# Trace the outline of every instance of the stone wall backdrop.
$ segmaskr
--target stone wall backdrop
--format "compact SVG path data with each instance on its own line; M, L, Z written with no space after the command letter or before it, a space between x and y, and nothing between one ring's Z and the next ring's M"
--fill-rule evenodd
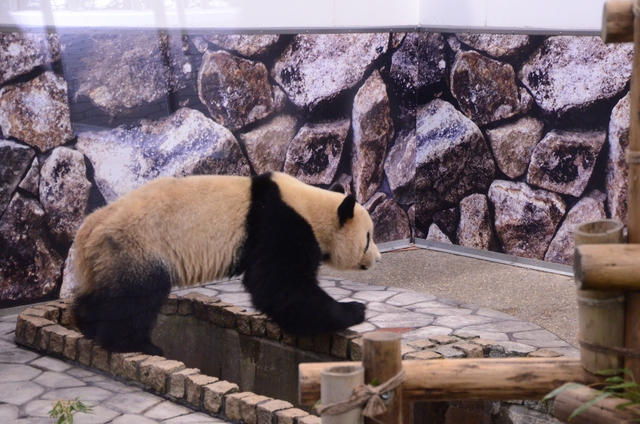
M271 171L285 171L310 184L326 187L339 180L369 209L376 225L374 239L381 242L417 237L561 263L571 263L571 224L601 217L626 218L625 151L628 141L629 87L632 45L605 45L596 37L410 33L313 34L297 35L233 35L61 30L55 33L0 33L0 308L69 294L73 235L86 214L156 177L198 174L256 174Z

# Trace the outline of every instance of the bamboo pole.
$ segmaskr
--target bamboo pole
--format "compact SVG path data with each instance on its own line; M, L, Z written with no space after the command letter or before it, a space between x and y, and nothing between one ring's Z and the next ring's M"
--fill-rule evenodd
M615 408L621 404L627 402L627 400L609 397L602 400L590 407L580 414L570 420L570 424L626 424L631 422L634 415L627 411L622 411ZM595 390L587 387L581 387L579 388L567 390L556 396L554 404L554 414L557 419L567 422L572 413L578 408L595 397L599 393Z
M574 258L574 271L576 283L579 290L605 290L640 291L640 244L609 244L607 245L585 245L577 246Z
M628 242L636 244L640 243L640 160L636 160L640 154L640 16L638 16L640 9L640 0L634 0L634 46L633 65L630 94L630 135L628 160L629 164L628 181ZM625 347L640 351L640 291L626 293ZM630 369L636 381L640 381L640 360L626 357L625 362L625 367Z
M565 383L570 382L590 384L600 380L583 369L579 360L572 358L470 358L468 359L421 360L405 360L401 363L408 378L402 386L403 401L442 401L475 399L480 400L504 400L508 399L539 400L548 393ZM320 398L320 376L323 369L335 366L360 365L356 362L343 362L339 363L303 363L299 365L299 404L304 405L312 405Z
M365 381L370 385L375 378L380 384L389 380L401 372L403 368L401 354L401 340L398 334L389 332L377 331L368 333L363 336L363 366L365 370ZM386 412L373 418L367 418L364 423L371 424L375 423L384 424L398 424L402 422L402 387L399 387L382 396L387 408Z
M633 42L633 0L622 0L620 1L609 1L605 3L604 7L602 29L602 38L605 43Z
M360 366L352 366L341 366L333 367L322 370L321 377L321 395L322 405L326 405L349 400L354 390L358 387L364 384L364 368ZM340 414L332 415L322 415L321 420L322 424L363 424L362 407L359 407Z

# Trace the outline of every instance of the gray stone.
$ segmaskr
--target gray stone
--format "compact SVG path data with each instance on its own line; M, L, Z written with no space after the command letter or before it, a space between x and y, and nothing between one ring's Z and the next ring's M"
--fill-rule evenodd
M25 413L30 417L43 417L50 418L49 412L52 410L53 404L51 401L43 400L35 400L30 402L24 406Z
M87 96L92 103L113 116L129 112L137 108L156 101L168 95L170 91L183 87L192 74L192 67L184 53L183 37L164 34L147 35L146 34L132 34L111 35L97 34L92 36L92 46L81 59L82 64L76 77L80 85L75 95L76 100L79 96Z
M22 364L27 363L39 357L39 355L33 352L18 348L5 350L0 351L0 364Z
M457 349L450 345L443 346L439 346L433 350L445 358L450 359L462 358L466 357L465 352L459 349Z
M132 127L119 127L115 129L98 132L86 132L79 134L76 147L89 158L94 167L96 183L104 197L109 202L155 178L163 176L173 176L178 177L195 174L221 174L248 175L250 171L248 163L241 150L237 141L231 132L207 118L201 112L183 107L167 118L157 121L141 121L139 125Z
M40 174L40 167L38 158L36 157L32 162L28 172L18 186L20 188L36 196L37 196L39 192Z
M511 59L516 58L526 52L530 44L531 40L529 35L497 34L457 33L455 35L458 40L472 48L483 52L495 58L506 59Z
M574 228L577 224L594 220L605 219L606 215L604 205L604 195L599 192L600 196L592 193L589 197L584 197L571 208L550 244L544 258L545 261L572 265L575 245L574 242Z
M391 118L390 103L386 90L386 86L379 73L375 70L357 92L354 101L352 112L352 122L353 142L351 154L351 165L355 197L361 203L365 203L376 191L382 181L384 160L388 144L393 136L393 123Z
M103 405L119 412L137 414L142 412L163 401L163 399L154 395L140 391L137 392L121 394L117 395L105 402Z
M4 364L0 364L0 381L7 383L13 382L28 381L33 379L42 374L42 371L29 365Z
M384 302L391 297L399 293L396 292L383 291L359 291L354 293L352 297L358 300L363 300L367 302Z
M75 262L75 248L73 244L69 251L65 260L63 272L62 283L60 290L59 297L61 299L69 299L73 297L75 291L77 286L77 282L75 280L74 266Z
M197 424L220 423L224 423L225 421L211 417L208 415L201 413L191 413L193 414L185 415L181 416L164 421L164 424Z
M36 153L29 147L10 141L0 139L0 216L9 203L15 191L28 169ZM0 33L0 40L2 36Z
M373 239L378 243L405 239L410 238L411 234L409 219L407 215L401 207L393 199L386 199L375 207L371 213L371 218L374 223L374 230Z
M0 382L0 402L1 402L13 405L21 405L37 397L44 392L44 388L37 384L32 382Z
M342 119L338 121L314 123L308 123L301 128L288 146L284 168L284 172L294 176L304 182L310 184L324 184L329 185L333 181L339 162L350 125L349 119Z
M542 139L544 125L542 121L531 117L523 117L516 121L496 128L486 130L487 137L491 146L496 162L500 170L510 178L515 179L523 175L528 168L532 152L537 143Z
M28 82L5 86L0 89L0 125L4 137L13 137L43 152L63 144L72 139L74 135L71 127L70 116L70 111L67 101L67 84L63 78L51 72L46 72Z
M472 311L468 309L462 308L438 307L427 307L425 308L411 308L414 312L433 315L447 317L463 315L470 315Z
M473 194L461 200L459 205L460 211L460 219L457 234L458 244L462 246L485 250L496 250L496 244L493 231L487 198L484 194Z
M52 246L45 219L45 212L37 201L22 196L17 192L6 209L0 224L0 245L4 246L0 251L0 279L3 283L0 293L0 298L7 300L36 300L53 292L56 288L60 277L63 260Z
M49 229L58 242L64 245L71 245L76 232L83 220L88 203L91 184L86 177L86 168L83 155L79 152L65 147L59 147L54 149L52 153L42 165L39 188L40 200L46 213L47 222Z
M467 327L473 325L483 324L495 321L495 318L484 317L472 315L455 315L451 316L443 316L436 318L434 324L445 327L454 328L460 328Z
M38 66L42 66L60 60L60 47L58 34L46 32L2 32L0 35L0 85L8 81L17 76L28 73Z
M114 424L154 424L158 422L155 420L138 415L132 414L124 414L114 419L111 423Z
M527 183L562 194L567 194L576 197L581 196L589 181L593 172L597 158L605 141L606 135L604 131L582 131L578 132L557 130L552 130L537 144L532 153L530 166L527 175Z
M169 419L183 415L186 415L192 412L190 409L176 404L172 402L165 401L153 407L144 413L145 416L152 419L161 420L165 420Z
M465 328L466 331L472 332L476 330L488 332L505 332L513 333L517 332L534 330L538 330L541 328L534 324L523 321L517 321L499 321L491 323L477 325L471 326ZM485 337L485 335L478 333L482 338L493 338L491 337Z
M0 405L0 417L3 417L3 419L8 421L16 419L19 417L19 411L18 407L11 405L7 404L4 404Z
M384 164L384 170L386 175L395 200L400 204L407 205L415 203L415 166L416 144L416 132L406 130L400 132L396 138L394 145L390 149Z
M542 260L546 251L565 212L566 205L559 195L541 190L535 190L524 183L520 183L497 180L491 184L488 196L495 211L495 229L505 253Z
M407 340L409 341L413 340L426 339L433 336L440 335L448 335L453 333L453 329L439 326L429 325L424 327L411 331L403 333L403 340Z
M233 34L228 35L224 34L216 34L203 36L206 40L226 50L231 50L236 52L243 56L249 57L256 56L261 56L271 53L281 36L277 34L243 34L239 35Z
M85 386L86 384L79 380L64 373L58 372L46 371L32 381L46 387L59 389L72 387Z
M92 407L92 412L83 414L76 414L74 417L74 424L94 424L111 423L114 419L120 415L120 413L112 410L101 405L97 405Z
M451 91L465 115L480 126L511 117L519 113L520 107L519 93L516 84L515 73L511 65L488 58L474 51L465 52L458 51L451 73Z
M100 403L114 396L114 393L101 388L88 386L76 387L63 389L59 389L48 391L41 396L42 399L53 400L81 398L83 402L93 403L95 404Z
M442 34L435 32L412 32L407 34L399 49L393 55L389 75L402 95L409 98L414 96L420 91L442 81L446 75L447 67L444 45L444 40Z
M552 113L560 116L575 109L581 110L598 102L616 97L625 89L631 74L632 54L633 48L632 43L604 44L600 37L554 36L546 39L522 66L519 72L519 78L532 93L537 104L546 113Z
M38 367L48 371L61 372L68 370L72 366L66 362L56 359L48 357L42 357L30 363L32 364L29 365Z
M468 328L463 328L465 329L456 330L454 334L457 336L464 338L479 338L487 340L500 341L506 341L510 340L509 336L505 332L492 331L488 331L475 329L471 330Z
M378 57L387 51L389 40L389 33L362 33L358 34L314 34L296 35L279 58L275 62L271 71L271 76L283 89L292 103L299 108L313 109L320 103L336 98L342 93L356 86L362 79L365 73L373 64Z
M433 223L429 226L427 235L425 240L449 244L453 244L449 238L446 234L441 231L437 224Z
M513 342L509 341L501 341L500 344L505 350L505 354L510 357L515 356L525 356L529 353L537 350L537 348L526 344Z
M387 305L404 306L409 306L421 302L431 301L437 298L435 296L423 293L408 292L398 294L391 298L386 301Z
M208 51L203 54L203 61L198 74L198 91L200 100L206 105L213 119L230 130L234 131L263 118L270 114L274 110L273 93L268 78L268 73L264 64L236 57L224 51L212 52Z
M245 147L250 162L256 174L260 174L273 171L282 171L284 164L288 145L297 133L297 119L291 115L278 115L268 122L248 132L239 135L239 137Z
M416 184L416 198L420 199L416 204L416 225L425 229L432 217L433 213L441 209L447 204L456 203L469 194L486 190L495 175L495 165L485 140L479 129L472 121L465 117L450 104L437 98L428 104L418 108L417 117Z
M628 169L626 161L626 150L629 146L630 108L630 95L628 94L622 98L612 110L609 124L608 135L609 153L606 168L606 181L605 179L607 198L607 203L611 218L618 220L626 224L627 220Z

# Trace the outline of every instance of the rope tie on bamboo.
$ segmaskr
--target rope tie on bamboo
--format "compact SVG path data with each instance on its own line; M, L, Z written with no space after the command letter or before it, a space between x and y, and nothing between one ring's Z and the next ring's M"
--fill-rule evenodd
M613 354L630 358L640 359L640 351L632 349L620 347L615 347L605 346L584 341L585 340L580 339L579 342L580 346L586 348L590 350L598 353L609 354Z
M637 165L640 164L640 152L636 151L626 150L626 161L629 165L633 164Z
M362 385L356 388L351 396L348 400L324 405L320 405L315 408L320 415L335 415L343 413L365 404L362 415L371 418L382 414L387 411L387 407L382 397L386 392L389 392L400 386L406 379L406 375L403 369L400 372L386 382L374 387L370 385Z

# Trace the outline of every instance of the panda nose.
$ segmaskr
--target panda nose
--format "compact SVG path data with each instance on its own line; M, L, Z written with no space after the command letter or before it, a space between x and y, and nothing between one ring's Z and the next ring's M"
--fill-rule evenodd
M366 270L368 269L366 265L360 265L360 269L362 270Z

